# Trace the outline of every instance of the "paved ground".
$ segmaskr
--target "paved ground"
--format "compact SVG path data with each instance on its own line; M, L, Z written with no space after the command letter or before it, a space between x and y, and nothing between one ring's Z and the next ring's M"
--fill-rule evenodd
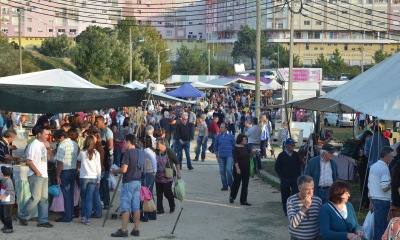
M184 209L173 236L171 233L179 212L179 206L173 214L166 213L158 216L157 220L140 224L140 239L210 239L214 240L269 239L289 239L287 228L287 218L284 217L280 201L280 193L256 177L250 181L248 201L252 206L248 207L242 206L237 201L233 204L229 204L229 191L220 192L221 184L217 162L213 154L207 153L206 162L194 162L194 171L188 171L184 163L182 176L186 183L186 194L187 198L181 205ZM18 222L14 222L15 233L10 235L0 234L0 239L28 239L32 240L41 239L110 239L110 234L119 228L121 223L120 217L116 220L107 220L105 228L101 227L103 219L92 219L91 227L83 225L76 219L70 223L54 223L54 219L58 217L56 213L50 213L50 220L56 226L52 229L37 228L35 222L29 222L29 226L25 227L20 226ZM113 209L120 204L118 193ZM168 204L164 200L165 211L169 211ZM129 224L131 230L134 224Z

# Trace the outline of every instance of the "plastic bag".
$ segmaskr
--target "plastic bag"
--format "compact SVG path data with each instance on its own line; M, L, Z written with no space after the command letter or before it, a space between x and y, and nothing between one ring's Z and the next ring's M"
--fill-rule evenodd
M116 187L117 183L115 178L113 174L111 173L110 172L108 180L109 184L109 188L110 190L114 190Z
M140 193L140 197L141 201L145 201L144 202L152 200L152 195L149 189L150 188L144 187L146 186L141 186Z
M61 190L59 193L59 196L55 196L53 199L52 204L49 210L55 212L63 212L65 211L64 206L64 200L63 195Z
M59 196L61 191L59 186L57 185L53 185L49 187L48 190L48 194L53 195L51 196L57 197Z
M75 181L74 192L74 206L77 206L79 203L80 193L80 189L77 183L77 181Z
M371 213L371 211L369 211L366 217L362 228L364 235L366 239L373 239L374 227L374 213Z
M183 201L185 197L185 182L181 179L179 179L179 180L175 182L174 193L174 197L180 201Z
M153 212L157 209L156 208L155 204L153 200L148 200L150 201L144 201L142 206L143 212Z
M250 157L250 177L253 178L254 178L254 174L255 176L254 171L254 161L253 157Z

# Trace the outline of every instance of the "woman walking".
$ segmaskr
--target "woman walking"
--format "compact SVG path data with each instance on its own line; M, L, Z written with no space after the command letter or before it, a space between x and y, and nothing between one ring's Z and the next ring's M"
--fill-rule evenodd
M157 163L157 170L155 182L156 182L157 204L157 214L164 214L163 201L163 195L166 197L169 203L170 213L174 212L175 208L174 197L172 192L172 188L173 178L168 178L166 175L166 168L173 168L173 175L178 177L179 180L181 177L180 170L180 166L175 152L171 149L166 146L166 138L157 138L157 148L155 151Z
M93 204L93 198L96 187L98 189L100 186L101 169L100 156L99 152L96 149L96 142L94 136L88 136L84 142L83 151L79 155L77 161L77 170L80 171L80 176L81 198L82 203L81 210L81 222L89 226L92 212Z
M255 149L251 154L246 146L247 142L247 136L243 134L239 134L236 139L236 143L237 145L233 148L232 152L234 164L233 175L234 179L230 195L230 203L234 203L241 183L242 183L241 193L240 198L241 205L250 206L252 205L247 202L248 186L250 174L250 158L256 151Z
M204 120L203 118L199 118L198 121L198 125L197 125L199 133L198 134L196 150L196 155L194 161L198 161L199 156L200 152L200 147L201 149L201 161L205 162L204 161L206 156L207 143L208 137L208 130L207 125Z

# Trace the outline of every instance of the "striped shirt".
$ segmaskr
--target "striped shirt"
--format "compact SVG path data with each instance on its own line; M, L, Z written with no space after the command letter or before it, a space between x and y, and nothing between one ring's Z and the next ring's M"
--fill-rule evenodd
M391 181L390 172L387 164L381 160L379 160L371 166L368 181L368 185L370 197L373 199L386 201L390 201L391 199L391 190L384 192L383 189L388 187L389 186Z
M319 227L318 216L319 210L322 204L321 198L313 195L311 204L307 212L303 213L300 209L302 208L303 204L297 193L288 198L287 203L287 213L289 221L289 232L292 237L303 240L307 240L316 239L319 234Z
M232 151L235 146L236 145L234 136L231 134L227 133L225 134L222 133L218 134L215 140L215 143L214 148L215 152L218 152L218 157L232 157Z
M320 173L319 186L322 187L327 187L331 186L333 182L332 173L332 169L330 161L325 162L321 156L320 161Z
M57 149L56 160L62 162L63 162L63 170L77 169L76 168L76 164L78 156L79 148L77 143L69 138L66 139L60 143Z

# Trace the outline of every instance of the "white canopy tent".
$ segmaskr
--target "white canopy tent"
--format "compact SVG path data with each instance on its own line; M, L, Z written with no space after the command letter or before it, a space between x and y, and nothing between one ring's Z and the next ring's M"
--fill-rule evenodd
M356 77L350 81L334 90L322 96L321 98L331 99L335 100L352 108L359 112L366 113L387 120L400 120L400 94L397 92L400 87L400 83L399 79L400 73L400 69L399 65L400 59L400 53L396 53L396 54Z
M216 85L205 83L207 82L192 82L191 85L196 88L200 88L213 89L225 89L228 87L224 86Z
M209 75L211 76L205 75L172 75L172 76L167 79L166 78L166 83L169 84L177 83L194 82L205 82L214 79L219 78L219 75Z

